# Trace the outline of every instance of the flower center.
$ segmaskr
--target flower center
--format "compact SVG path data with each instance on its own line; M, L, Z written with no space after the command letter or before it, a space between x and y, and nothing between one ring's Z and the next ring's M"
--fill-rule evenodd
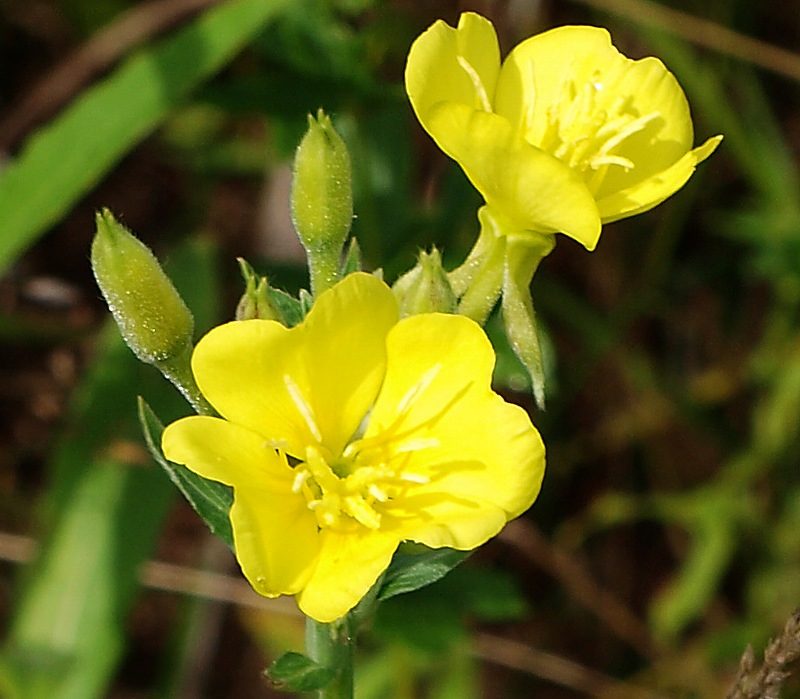
M405 425L411 409L439 372L442 366L437 365L423 375L398 403L396 417L390 426L369 437L356 436L338 455L332 454L320 440L306 446L304 460L296 464L293 492L304 495L308 508L314 512L319 528L330 527L347 530L360 525L372 529L378 529L385 516L403 517L402 498L412 487L430 482L430 477L408 467L414 453L439 446L439 440L428 435L429 428L453 403L448 403L432 417L412 426ZM313 412L297 386L289 377L284 377L292 399L307 422L314 423ZM315 423L311 433L316 438L319 433ZM366 430L367 419L361 427Z
M595 72L590 79L580 84L573 78L566 79L563 84L559 100L548 107L546 128L535 144L583 175L591 192L596 194L611 166L622 167L626 172L634 168L635 164L631 159L618 153L624 143L633 136L641 132L659 116L657 110L641 116L631 108L632 97L614 92L613 79ZM531 105L526 116L526 133L531 134L534 109Z

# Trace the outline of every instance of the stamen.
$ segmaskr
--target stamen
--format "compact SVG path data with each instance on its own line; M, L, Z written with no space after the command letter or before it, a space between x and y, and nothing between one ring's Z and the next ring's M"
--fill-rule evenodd
M399 480L406 482L425 485L430 483L431 479L427 476L420 474L412 472L405 471L399 475Z
M291 489L294 494L299 493L305 483L311 476L310 471L304 468L297 471Z
M373 496L373 498L379 502L386 502L389 498L388 494L374 483L371 483L367 488L368 493Z
M442 369L442 363L437 363L427 371L423 375L406 393L399 401L397 411L401 415L406 412L411 403L417 399L430 385Z
M344 498L344 510L360 523L365 526L371 529L379 529L381 517L373 508L368 505L360 495L349 495Z
M482 108L485 112L492 112L491 104L488 95L479 75L472 65L462 56L458 56L457 60L459 64L469 77L472 83L481 104Z
M312 435L318 442L322 442L322 436L313 416L313 411L303 395L299 387L288 374L283 374L284 383L291 398L307 425Z
M641 131L652 121L658 117L658 113L654 112L638 118L632 121L618 131L615 135L608 139L598 151L598 155L604 155L608 153L615 147L629 137Z
M440 446L441 442L438 438L419 438L417 439L410 439L405 441L397 447L393 449L394 453L398 454L417 451L424 449L433 448Z

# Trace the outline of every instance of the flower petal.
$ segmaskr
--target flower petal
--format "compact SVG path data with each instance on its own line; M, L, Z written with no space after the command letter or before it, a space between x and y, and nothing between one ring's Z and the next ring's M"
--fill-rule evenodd
M595 195L598 200L612 193L644 181L673 165L692 147L693 129L688 103L678 82L659 59L650 57L635 61L627 58L616 50L606 29L583 26L569 26L555 29L530 38L517 46L504 62L496 94L496 109L522 131L530 143L541 147L551 137L557 123L560 135L571 134L577 143L579 127L573 134L570 125L582 108L588 111L576 121L584 120L586 135L591 138L595 115L606 115L608 123L626 115L630 121L643 117L650 119L641 129L620 140L609 154L633 163L631 169L616 165L609 166ZM594 170L586 170L585 175L590 178Z
M355 432L374 401L384 376L386 335L399 318L397 303L390 289L384 282L369 274L359 273L349 276L317 299L304 325L302 360L305 371L304 383L308 388L306 394L323 437L322 443L334 454L338 454Z
M387 375L364 437L394 429L398 433L409 431L409 443L423 446L407 450L405 471L424 481L409 488L408 495L395 504L399 522L406 516L404 536L427 537L426 544L447 529L453 539L446 544L466 548L475 547L497 532L504 521L519 515L530 506L538 493L544 470L544 446L527 413L519 407L508 403L490 389L494 355L490 342L477 324L461 316L434 314L408 317L396 325L387 339L388 356Z
M540 144L549 128L551 112L555 109L568 106L570 100L565 88L615 64L621 59L625 60L613 46L607 29L587 26L563 26L531 37L520 43L508 55L502 65L495 95L495 111L510 121L515 128L525 132L527 140L534 144Z
M256 320L232 322L215 328L202 338L195 349L192 365L200 390L224 417L257 432L292 455L303 459L307 445L323 442L332 450L341 449L360 423L377 393L383 375L385 334L397 318L397 305L391 292L385 284L371 275L359 273L352 275L319 296L304 322L289 330L274 321Z
M243 573L255 590L263 596L274 597L283 594L296 594L304 587L315 568L320 546L320 541L316 518L308 507L302 495L291 493L279 494L271 491L252 488L235 489L234 502L230 513L236 556Z
M486 19L474 13L462 13L457 30L439 20L414 41L409 53L405 75L406 88L413 107L422 125L427 129L427 119L432 107L441 102L463 103L475 109L486 109L485 100L491 102L500 68L499 47L493 25Z
M463 105L444 104L432 109L428 130L441 149L460 164L469 179L482 195L497 217L505 218L513 229L506 233L528 230L546 233L563 232L591 250L595 247L600 234L600 220L594 199L580 176L555 158L518 137L507 120L495 114L475 111Z
M320 534L322 542L317 564L311 578L297 597L299 607L308 616L320 622L328 623L344 615L360 601L388 566L400 540L393 535L360 527L352 531L340 532L325 528Z
M709 139L702 145L687 153L670 167L627 189L611 194L597 201L604 224L647 211L659 204L676 192L685 184L694 172L697 165L710 156L722 140L722 136L716 136Z
M294 476L275 451L266 445L262 436L251 430L218 418L206 416L191 416L173 422L165 428L162 438L162 449L167 459L183 465L203 477L233 486L267 488L276 492L290 492Z
M428 497L432 504L425 509L426 521L417 520L412 527L407 525L404 535L406 539L434 548L450 547L459 550L471 550L483 544L501 531L508 521L506 513L495 504L474 499L460 505L456 504L452 495L444 493L442 498Z
M266 596L297 593L313 570L319 545L316 518L308 508L303 497L293 492L294 472L274 450L265 446L263 437L244 427L216 418L194 415L166 426L161 443L166 457L205 477L234 486L234 502L230 512L236 554L244 574L259 593Z

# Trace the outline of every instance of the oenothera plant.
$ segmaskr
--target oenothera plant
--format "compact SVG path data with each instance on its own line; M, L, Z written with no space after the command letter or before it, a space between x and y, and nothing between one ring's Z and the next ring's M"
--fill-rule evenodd
M438 21L415 42L407 59L406 84L415 114L440 147L461 165L487 203L479 210L480 234L464 265L447 274L437 251L421 252L418 264L390 287L380 278L362 271L354 240L343 255L352 215L349 154L329 118L320 111L297 150L291 203L295 227L308 255L310 290L295 298L273 288L240 259L247 286L232 321L213 329L192 347L192 317L151 253L106 211L99 213L92 257L95 275L127 343L141 360L154 365L181 390L197 413L164 427L144 403L140 410L146 440L154 455L212 530L232 547L246 579L263 596L293 595L307 619L307 655L287 654L272 667L271 676L292 690L317 689L322 697L353 697L352 647L358 627L382 599L432 583L528 508L538 494L544 471L544 446L526 411L503 400L490 386L496 355L481 325L501 295L507 333L531 373L537 398L543 400L543 381L529 283L538 264L551 250L558 231L593 249L603 223L649 209L679 189L719 142L719 136L694 149L688 106L675 79L656 58L633 62L617 53L603 29L567 26L524 41L502 65L492 24L475 14L464 14L456 30Z

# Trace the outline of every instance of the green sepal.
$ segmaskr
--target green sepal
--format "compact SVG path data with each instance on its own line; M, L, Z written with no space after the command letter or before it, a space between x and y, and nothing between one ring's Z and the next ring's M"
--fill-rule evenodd
M269 286L267 289L267 294L272 305L279 313L283 324L287 327L292 327L300 323L304 318L307 312L302 303L286 292Z
M282 691L299 692L305 692L316 691L324 688L332 681L336 671L318 663L305 655L295 652L287 652L274 661L270 668L265 671L266 675L276 688Z
M343 261L341 271L341 278L353 273L363 271L362 262L361 250L356 238L354 237L349 240Z
M156 462L161 466L189 503L205 522L211 531L233 549L233 535L229 517L230 508L233 502L233 490L229 486L203 478L182 465L173 463L166 459L160 447L162 434L164 430L163 425L144 399L139 396L138 403L139 419L148 449Z
M531 378L534 397L538 407L543 410L545 406L545 372L540 340L530 290L530 283L540 261L552 250L554 243L554 236L541 234L536 237L529 236L509 237L506 248L502 295L502 308L505 330L512 348L527 370Z
M289 294L279 289L273 288L265 276L258 275L250 264L242 258L238 258L239 265L246 285L245 291L237 307L236 320L244 320L254 318L276 320L287 327L293 327L302 321L305 315L303 304Z
M304 318L312 308L314 303L314 298L311 293L304 289L300 289L299 294L299 302L302 313Z
M396 553L382 580L382 584L377 596L378 601L382 601L398 595L414 591L438 581L470 555L471 551L462 551L446 548L442 548L418 553Z

